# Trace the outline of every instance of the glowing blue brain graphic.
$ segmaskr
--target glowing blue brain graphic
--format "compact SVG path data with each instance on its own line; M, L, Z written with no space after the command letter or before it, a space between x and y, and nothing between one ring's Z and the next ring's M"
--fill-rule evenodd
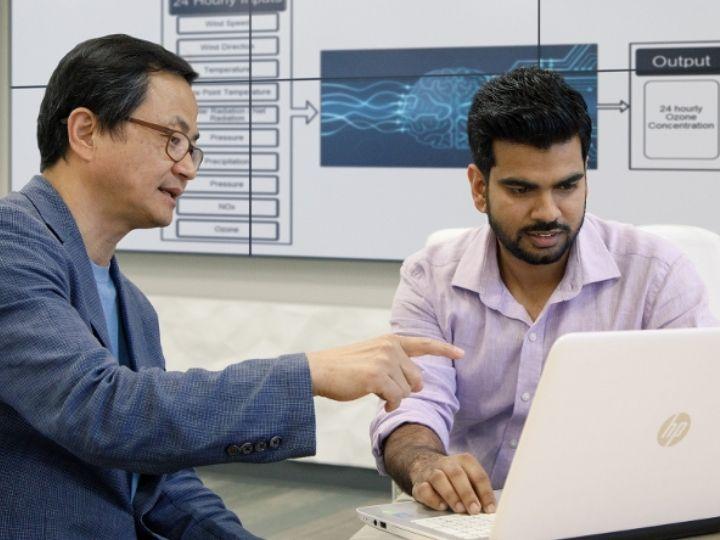
M420 144L437 149L467 149L467 137L466 128L468 111L475 93L478 89L489 77L473 72L466 68L441 68L427 73L416 82L402 99L399 114L403 126L402 130L410 135Z
M437 149L467 149L466 123L467 115L474 94L490 77L468 68L443 68L427 72L412 85L393 80L377 81L369 84L362 82L349 83L323 82L322 123L322 137L328 137L347 129L393 134L408 134L419 144Z

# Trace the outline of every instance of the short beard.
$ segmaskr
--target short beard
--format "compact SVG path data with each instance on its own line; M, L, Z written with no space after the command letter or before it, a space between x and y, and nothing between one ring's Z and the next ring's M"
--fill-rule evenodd
M570 227L556 221L550 222L536 222L519 230L514 241L494 218L491 209L489 197L487 201L487 214L489 224L500 244L515 257L531 265L543 265L552 264L560 260L572 247L583 225L586 211L586 203L584 203L582 218L580 223L576 230L572 231ZM537 254L524 250L520 244L523 234L530 231L539 232L553 230L561 230L567 233L567 238L563 244L553 252L548 254Z

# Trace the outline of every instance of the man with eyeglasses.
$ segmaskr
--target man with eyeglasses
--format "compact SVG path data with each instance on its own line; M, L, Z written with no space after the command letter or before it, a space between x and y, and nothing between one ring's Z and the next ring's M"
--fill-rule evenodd
M463 352L447 344L424 338L382 337L338 349L237 363L220 372L165 372L156 314L145 296L121 273L113 254L118 242L131 230L169 225L177 200L202 164L203 153L197 146L197 107L190 84L197 76L188 63L157 45L123 35L113 35L80 43L62 59L50 78L40 109L37 131L42 174L33 178L23 189L0 200L0 469L0 538L254 538L217 496L205 488L192 470L192 466L237 461L266 462L315 453L313 394L346 401L374 392L387 401L388 411L398 407L404 397L421 388L420 371L408 357L426 354L458 358Z

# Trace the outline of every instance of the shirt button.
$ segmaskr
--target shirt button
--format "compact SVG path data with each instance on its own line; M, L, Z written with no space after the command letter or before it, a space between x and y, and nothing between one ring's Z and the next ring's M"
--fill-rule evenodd
M518 445L518 440L516 439L512 439L509 444L511 448L516 449Z
M533 332L531 332L528 337L529 341L534 342L537 340L537 334Z
M527 402L530 400L530 396L531 397L529 392L526 392L521 395L521 399L523 402Z

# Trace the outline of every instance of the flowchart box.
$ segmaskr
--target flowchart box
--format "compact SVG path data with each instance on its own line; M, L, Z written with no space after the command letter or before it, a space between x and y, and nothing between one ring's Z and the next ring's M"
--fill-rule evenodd
M278 201L274 199L253 199L251 208L249 198L205 197L187 196L179 199L177 211L178 216L202 216L235 217L258 217L278 217Z
M720 61L720 42L682 42L678 43L635 43L630 45L630 61L632 70L630 76L630 169L671 170L720 170Z
M252 179L247 175L229 175L209 174L201 173L191 182L187 186L186 193L233 194L248 194L252 191L253 195L277 195L279 191L279 180L277 176L265 176L253 175Z
M246 221L214 220L200 220L178 219L176 223L176 238L181 239L200 239L224 241L248 241L251 233L250 223ZM254 240L274 241L278 239L279 230L277 222L261 222L253 221L252 226L252 236Z
M198 106L198 124L202 125L207 124L213 125L236 124L249 124L252 115L253 124L278 124L278 106L253 106L252 109L248 106L214 105L211 106L203 105Z
M252 73L252 78L277 78L280 64L276 60L238 61L215 61L191 62L191 66L199 75L199 81L217 80L218 81L228 80L249 79Z
M650 81L644 84L644 157L654 160L712 160L719 156L718 120L718 100L720 96L720 83L714 80L696 81L674 80L676 81Z
M207 149L221 147L232 147L249 148L252 137L252 145L254 148L263 147L274 147L278 146L279 133L277 129L246 129L216 128L214 129L204 129L202 133L202 147Z
M177 31L177 35L188 34L219 33L249 33L250 27L250 15L230 15L228 16L215 16L201 17L197 16L181 17L177 17ZM278 14L254 14L252 22L253 33L264 31L278 31Z
M254 37L251 42L249 38L191 38L177 40L177 54L187 59L198 57L248 57L251 49L254 56L273 55L278 54L278 37Z
M218 102L249 102L251 95L253 101L277 101L279 96L278 83L254 83L251 88L248 83L215 84L213 83L199 84L195 83L192 87L198 102L210 104Z

